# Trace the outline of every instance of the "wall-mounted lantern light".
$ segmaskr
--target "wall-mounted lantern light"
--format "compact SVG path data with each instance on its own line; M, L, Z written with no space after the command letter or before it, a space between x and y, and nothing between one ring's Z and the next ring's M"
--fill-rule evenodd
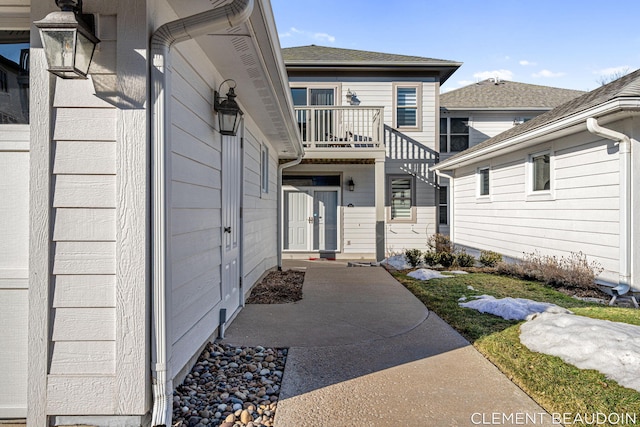
M353 178L350 178L347 184L348 186L349 191L354 191L355 187L355 184Z
M351 105L352 105L356 106L360 104L360 101L357 96L356 92L352 92L349 88L346 94L346 96L347 102Z
M227 79L220 84L218 91L214 91L214 110L218 113L219 121L219 130L222 135L230 135L235 136L242 118L243 113L238 104L235 100L236 96L234 90L236 86L236 82L231 79ZM221 101L220 92L222 85L227 82L233 82L233 86L229 85L229 90L225 97Z
M94 34L94 16L90 14L82 15L82 0L56 0L56 4L61 10L49 14L43 19L34 23L40 30L40 34L43 45L48 66L48 71L62 78L69 79L86 79L95 48L100 41Z

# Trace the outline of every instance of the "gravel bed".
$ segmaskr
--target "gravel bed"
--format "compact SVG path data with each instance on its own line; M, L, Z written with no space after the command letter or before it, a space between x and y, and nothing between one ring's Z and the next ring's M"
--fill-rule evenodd
M236 427L271 427L274 420L287 353L287 349L256 347L234 347L210 342L200 356L197 362L182 384L175 389L173 400L173 425L177 427L203 427L207 426Z

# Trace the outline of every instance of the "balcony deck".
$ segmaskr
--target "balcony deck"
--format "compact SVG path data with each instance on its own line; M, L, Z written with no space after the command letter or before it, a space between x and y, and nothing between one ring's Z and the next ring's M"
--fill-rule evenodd
M335 106L303 106L294 107L305 149L305 159L383 159L385 155L383 112L383 107Z

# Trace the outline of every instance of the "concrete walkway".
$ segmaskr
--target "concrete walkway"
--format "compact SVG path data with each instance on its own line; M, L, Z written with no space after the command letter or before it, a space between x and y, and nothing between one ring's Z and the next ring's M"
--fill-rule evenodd
M539 425L553 425L551 417L482 356L460 335L433 313L426 311L425 306L381 267L347 267L344 263L328 261L309 262L289 261L284 268L306 268L302 302L278 305L246 305L227 331L225 342L235 345L290 347L276 417L276 427L407 426Z

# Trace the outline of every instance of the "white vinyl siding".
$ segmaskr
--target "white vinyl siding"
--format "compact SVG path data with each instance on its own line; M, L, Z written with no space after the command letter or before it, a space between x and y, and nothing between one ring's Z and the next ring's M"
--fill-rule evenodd
M590 260L597 260L604 268L602 279L617 281L619 243L619 193L618 152L610 152L610 142L598 140L587 132L554 141L554 161L555 179L553 183L555 198L531 201L526 187L531 183L527 177L527 165L530 153L523 150L511 154L493 158L491 170L491 203L483 203L476 199L477 189L476 166L472 165L456 171L455 194L455 243L475 248L492 250L514 258L521 258L523 253L530 253L536 250L545 255L566 256L573 252L583 251Z
M243 229L243 290L246 294L266 270L274 267L277 262L277 191L264 192L262 187L277 188L277 159L271 155L275 150L270 150L266 145L259 142L264 139L257 130L246 128L244 143L244 162Z
M172 53L173 71L171 75L172 99L170 105L171 135L170 242L170 273L169 282L171 286L171 327L172 363L171 372L178 373L211 335L218 323L219 311L214 309L221 301L220 275L221 255L221 136L214 130L214 117L211 113L211 87L199 71L209 65L197 58L199 51L182 45Z
M84 82L58 80L54 105L56 118L53 134L54 153L52 169L54 179L52 199L53 215L53 286L51 338L51 361L48 380L49 410L70 413L69 402L60 397L71 392L72 387L85 397L77 401L91 405L91 410L84 409L83 413L98 414L100 409L93 407L94 398L91 393L96 380L103 381L107 390L111 389L106 405L114 402L117 358L116 353L116 274L117 268L116 239L117 137L116 132L117 110L107 102L93 100L87 92L91 88ZM78 296L95 288L95 294L85 300ZM101 348L105 351L97 353L93 350Z

